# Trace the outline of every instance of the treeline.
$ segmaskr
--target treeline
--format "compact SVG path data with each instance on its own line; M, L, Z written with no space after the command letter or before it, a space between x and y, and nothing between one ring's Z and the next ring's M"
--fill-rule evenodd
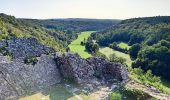
M53 29L63 31L69 34L72 34L74 31L74 33L78 32L87 31L96 31L110 27L120 22L120 20L116 20L100 19L85 19L73 18L69 18L67 19L50 19L44 20L28 19L23 19L23 20L31 23L34 24L50 29Z
M115 42L124 42L130 45L131 45L131 47L128 52L134 60L134 62L132 65L133 68L141 68L145 71L150 70L152 70L153 74L161 77L170 80L170 76L167 74L170 73L170 50L169 46L170 40L170 17L168 16L159 16L155 17L137 18L125 20L114 26L105 30L98 32L92 34L92 38L96 40L97 43L101 46L110 46L114 49L118 49L112 44Z
M119 47L117 42L113 42L113 43L109 45L109 47L115 50L128 54L129 52L130 51L126 48L123 48Z

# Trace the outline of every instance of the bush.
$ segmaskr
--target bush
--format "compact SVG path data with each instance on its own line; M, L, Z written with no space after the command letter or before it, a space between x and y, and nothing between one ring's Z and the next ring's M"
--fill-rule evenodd
M126 61L126 59L121 57L117 57L114 53L110 55L109 58L110 62L118 62L124 64Z
M127 88L123 87L123 88L120 89L122 90L119 90L120 93L127 98L134 100L147 100L153 98L151 96L147 94L140 90Z
M170 90L169 87L164 85L161 81L160 77L155 76L153 75L151 70L149 70L146 72L145 73L142 69L138 68L133 68L135 69L129 69L130 75L131 78L136 81L142 84L146 85L147 84L154 87L158 89L164 93L170 94Z
M96 57L100 57L102 58L109 59L105 56L107 55L104 55L104 54L100 52L95 52L97 53L91 54Z
M122 99L122 95L118 92L114 92L110 94L110 100L121 100Z

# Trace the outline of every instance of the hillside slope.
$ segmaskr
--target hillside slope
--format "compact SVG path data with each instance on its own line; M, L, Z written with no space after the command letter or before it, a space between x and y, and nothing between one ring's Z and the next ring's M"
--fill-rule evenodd
M120 23L112 27L102 31L98 32L92 34L93 39L95 39L99 45L104 46L110 46L112 43L113 47L115 43L120 42L124 42L132 46L128 51L131 56L135 61L132 65L133 68L142 68L144 71L151 70L154 75L160 76L160 78L165 78L169 80L170 80L169 74L170 72L170 22L170 16L160 16L156 17L152 17L138 18L124 20Z
M112 27L102 31L92 34L92 37L96 39L99 44L102 45L108 46L110 44L114 42L126 42L130 45L137 43L145 42L146 44L151 45L157 43L159 40L164 39L169 41L170 39L170 34L169 36L170 30L170 17L168 16L157 16L159 17L155 17L137 18L124 20L118 24Z

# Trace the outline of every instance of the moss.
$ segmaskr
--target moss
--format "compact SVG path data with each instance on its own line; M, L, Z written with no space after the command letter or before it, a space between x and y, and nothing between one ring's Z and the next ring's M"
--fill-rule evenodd
M37 57L28 57L24 59L24 63L26 64L30 64L35 65L38 61Z

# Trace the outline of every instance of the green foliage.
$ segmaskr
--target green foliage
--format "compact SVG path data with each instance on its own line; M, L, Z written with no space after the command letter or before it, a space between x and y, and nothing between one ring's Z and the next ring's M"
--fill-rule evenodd
M127 88L128 87L124 87L122 88L118 91L122 94L124 95L122 96L126 96L125 97L130 99L131 100L151 100L155 99L153 98L147 94L140 90Z
M120 23L116 25L115 25L109 29L104 30L99 32L93 33L92 36L95 40L96 39L98 44L104 46L110 46L108 45L114 42L125 42L131 45L138 43L144 42L149 45L150 45L154 44L163 39L168 40L170 40L170 36L169 32L170 26L170 17L166 16L159 16L161 17L156 17L140 18L136 18L124 20Z
M142 69L138 68L133 68L135 69L129 68L130 76L132 79L142 84L146 85L147 84L151 86L153 86L161 91L165 93L170 94L170 88L163 84L160 78L160 77L155 76L153 75L151 70L149 70L146 72L145 73Z
M129 49L129 53L131 57L131 58L136 59L139 51L140 51L141 47L140 44L136 44L132 45L133 46Z
M59 36L62 36L61 32L60 32L56 30L55 31L47 29L34 25L30 24L26 21L21 19L16 19L15 17L6 15L4 14L0 14L0 33L3 33L1 34L0 35L0 41L7 39L9 39L15 37L19 38L23 38L27 37L25 38L31 37L35 38L41 43L48 46L53 48L57 51L62 51L66 50L62 47L65 46L61 43L65 43L63 41L58 38L56 38L50 35L51 31L52 32L57 34L57 32Z
M121 57L117 57L114 53L109 56L109 60L112 62L118 62L124 64L126 61L126 59Z
M27 23L28 22L31 24L36 24L36 25L44 27L50 29L58 30L63 31L68 34L74 35L74 33L85 31L89 31L93 30L95 31L99 30L104 29L120 22L120 20L116 20L94 19L77 19L72 18L70 19L58 19L36 20L27 19Z
M123 99L130 100L156 100L156 99L147 94L140 90L127 88L128 87L120 87L119 89L114 92L113 91L110 95L110 100L125 100Z
M142 49L139 53L137 60L132 64L132 67L136 68L140 67L144 70L146 71L148 70L152 70L153 74L161 77L170 80L170 75L169 77L170 69L170 42L165 40L161 40L163 41L160 41L156 44L152 46L147 46L147 47Z
M122 95L118 92L114 92L110 94L110 100L122 100Z
M127 43L121 42L116 45L120 47L120 48L129 50L131 46L130 47Z
M129 44L130 45L134 45L130 48L129 52L132 58L136 59L136 61L132 64L134 68L142 68L145 72L148 70L152 70L153 74L161 77L170 80L170 76L168 75L170 72L170 50L169 46L170 38L170 17L168 16L160 16L156 17L136 18L124 20L120 23L108 29L98 32L92 34L93 39L96 39L97 43L102 46L107 46L112 45L110 46L114 49L118 47L116 47L111 43L116 42L124 42Z
M87 51L91 53L95 53L99 51L99 47L98 44L94 43L91 39L89 42L88 40L85 44L85 47Z
M65 51L65 48L70 44L72 40L76 39L78 35L77 32L88 30L97 30L111 26L119 22L119 20L104 20L86 19L52 19L46 20L28 19L18 19L13 16L9 16L4 14L0 14L0 41L2 40L9 39L15 37L21 38L26 37L33 37L37 39L40 42L45 45L53 48L57 51Z
M130 47L126 44L124 43L120 43L114 42L113 43L109 45L109 47L117 51L118 51L128 54L128 49L130 48L127 49L126 47Z
M108 47L104 47L106 48L100 48L99 51L100 52L103 54L109 59L109 56L114 53L117 57L121 57L125 59L126 59L126 63L125 61L126 65L131 66L132 62L132 61L129 55L118 51L112 49Z
M96 57L100 57L102 58L109 59L105 56L107 55L104 55L104 54L100 52L96 52L96 53L91 54Z
M80 44L82 43L81 42L88 38L93 31L89 31L85 32L82 32L79 36L78 34L78 38L76 40L72 41L70 45L67 47L69 47L71 52L76 53L77 53L83 58L88 58L92 56L91 54L87 52L85 46Z

